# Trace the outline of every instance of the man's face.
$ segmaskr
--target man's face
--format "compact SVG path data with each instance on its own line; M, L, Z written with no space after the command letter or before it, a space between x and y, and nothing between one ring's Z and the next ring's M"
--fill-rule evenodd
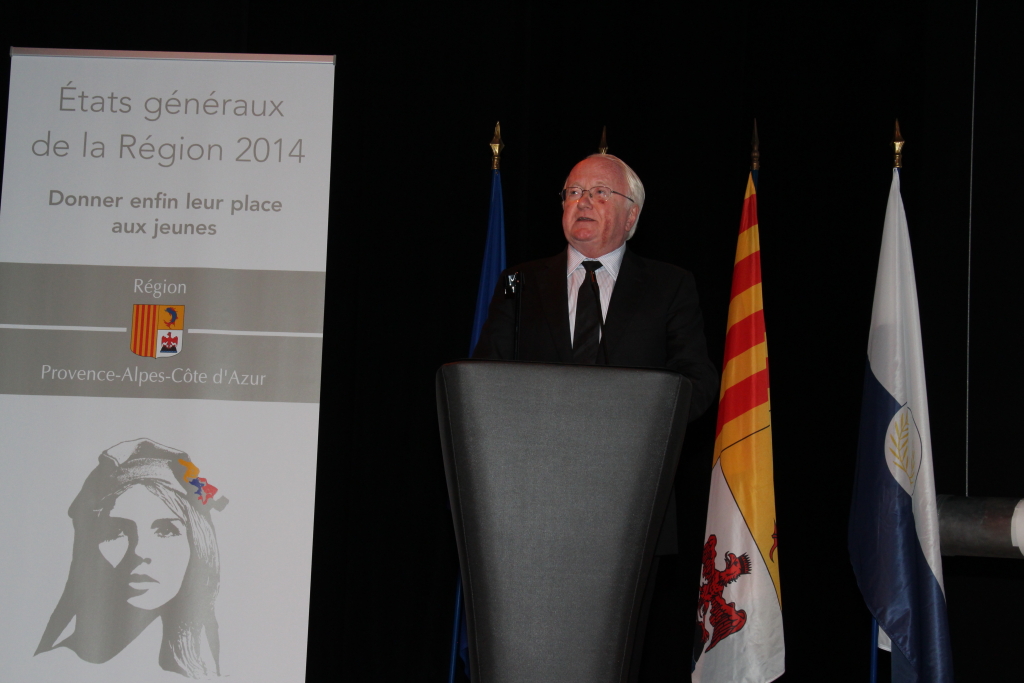
M568 200L564 202L562 222L565 239L578 251L588 258L600 257L616 249L624 243L631 227L637 219L639 208L625 196L613 195L607 203L591 198L589 193L585 192L580 200ZM576 186L588 190L596 186L605 186L624 195L629 195L625 174L617 164L606 159L589 158L582 161L573 168L564 187Z

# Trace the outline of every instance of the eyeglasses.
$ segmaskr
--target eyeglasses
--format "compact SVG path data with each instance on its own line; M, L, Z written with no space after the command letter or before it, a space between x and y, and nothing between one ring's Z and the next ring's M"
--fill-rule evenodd
M591 199L604 203L610 200L612 195L617 195L625 197L628 201L635 202L632 198L624 194L603 186L596 186L587 190L576 186L572 186L564 189L559 193L562 201L577 201L582 198L584 193L588 193Z

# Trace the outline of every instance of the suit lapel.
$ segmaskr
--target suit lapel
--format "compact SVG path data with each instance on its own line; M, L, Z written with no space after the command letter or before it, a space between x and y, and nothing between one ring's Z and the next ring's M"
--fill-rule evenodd
M568 302L566 278L567 250L563 250L560 254L549 259L547 268L537 272L537 283L546 321L551 332L560 361L564 363L572 363L572 353L571 338L568 319Z
M609 306L602 335L602 345L605 350L605 357L612 350L628 328L629 323L639 306L647 287L647 273L642 261L631 253L628 248L624 254Z

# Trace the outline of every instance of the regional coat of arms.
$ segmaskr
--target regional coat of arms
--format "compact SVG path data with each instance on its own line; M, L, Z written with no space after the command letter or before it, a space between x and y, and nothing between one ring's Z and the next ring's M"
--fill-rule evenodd
M167 358L181 353L184 334L184 305L146 305L134 305L130 343L130 350L137 355L152 358Z
M702 580L700 588L697 618L701 631L702 643L708 644L705 653L716 646L721 640L741 630L745 624L748 617L743 609L736 610L735 602L727 603L723 596L725 587L752 571L751 561L746 553L738 556L730 552L725 552L725 567L721 570L716 569L716 553L717 538L712 533L704 546L702 564ZM706 620L713 630L710 635L705 624Z

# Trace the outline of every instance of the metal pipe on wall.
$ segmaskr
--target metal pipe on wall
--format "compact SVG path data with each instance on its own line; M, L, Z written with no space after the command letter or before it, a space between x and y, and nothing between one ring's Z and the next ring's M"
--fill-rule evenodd
M1021 546L1024 535L1024 500L1015 498L954 496L945 494L937 496L941 549L942 555L951 556L959 555L966 556L1015 558L1024 560L1024 550Z

